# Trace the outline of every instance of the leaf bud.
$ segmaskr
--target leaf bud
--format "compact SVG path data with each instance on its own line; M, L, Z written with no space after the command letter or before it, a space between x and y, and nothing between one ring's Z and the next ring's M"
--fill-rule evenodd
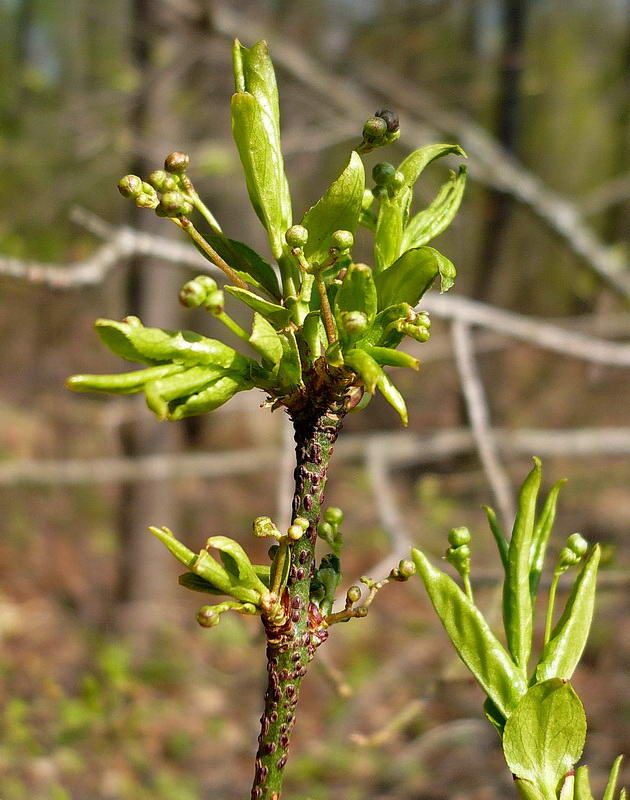
M310 525L309 520L303 517L296 517L293 521L293 525L296 525L302 528L303 531L306 532Z
M360 587L356 585L353 585L348 588L346 598L346 602L350 605L358 602L361 598L362 593Z
M363 137L366 142L371 143L380 142L384 138L388 131L387 122L380 117L375 116L370 118L365 122L363 130Z
M383 119L385 121L388 133L394 133L399 131L400 126L398 114L392 110L382 109L375 112L375 117Z
M368 319L365 313L358 311L347 311L341 313L341 319L342 325L346 333L355 335L364 333L368 327Z
M285 232L285 240L290 247L304 247L308 240L308 231L303 225L293 225Z
M120 179L117 185L118 190L122 196L127 198L136 197L142 193L142 182L141 178L133 174L129 174Z
M568 536L565 546L569 549L579 558L585 555L588 549L588 543L580 533L575 533Z
M398 568L398 572L401 577L407 579L413 576L416 572L416 567L413 561L409 559L404 559L399 562Z
M210 628L219 624L220 616L209 604L205 606L201 607L197 613L197 621L200 626Z
M376 184L380 186L386 186L396 174L396 168L391 163L385 162L379 162L373 168L372 173L372 177Z
M448 541L451 546L455 548L461 547L463 545L468 545L472 539L468 528L464 527L458 527L450 530L448 537Z
M171 173L180 174L184 173L189 165L190 161L189 155L179 151L172 151L166 158L164 164L165 170Z
M346 251L352 248L354 244L354 236L349 230L337 230L332 235L332 243L334 247L342 251Z
M337 525L341 524L344 518L343 512L340 508L336 507L328 507L325 511L323 516L325 521L331 525Z
M294 541L297 541L303 537L304 531L302 527L298 525L294 524L289 527L287 532L288 538Z
M272 537L279 539L282 538L282 535L269 516L258 516L253 522L253 532L255 536L259 538Z

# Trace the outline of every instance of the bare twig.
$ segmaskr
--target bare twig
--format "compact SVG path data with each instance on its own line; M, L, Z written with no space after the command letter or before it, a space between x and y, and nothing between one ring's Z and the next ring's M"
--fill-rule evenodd
M482 381L476 365L472 347L472 330L468 324L460 320L454 320L452 327L452 334L457 368L468 415L480 460L495 498L505 529L509 529L514 516L514 502L509 478L501 463L497 445L491 425L489 409Z

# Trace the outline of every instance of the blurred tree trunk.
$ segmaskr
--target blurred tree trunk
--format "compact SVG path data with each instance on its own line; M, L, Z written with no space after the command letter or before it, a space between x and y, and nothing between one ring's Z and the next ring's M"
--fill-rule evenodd
M502 44L498 62L497 88L494 135L499 143L510 153L517 153L520 117L521 93L527 8L527 0L502 0ZM472 293L475 298L488 301L492 299L494 281L499 265L502 246L512 210L512 201L506 194L490 189L482 200L481 220L482 230ZM480 14L480 5L476 9Z
M196 28L203 20L178 11L175 5L156 3L152 0L133 0L132 38L133 56L140 86L130 117L130 137L136 153L129 170L144 177L155 168L161 168L163 156L175 149L184 149L186 132L173 107L179 91L183 91L192 61L190 54L197 44ZM178 529L177 492L170 480L126 483L121 489L119 512L120 556L118 588L118 625L133 633L140 649L149 641L151 632L168 615L176 615L176 584L172 556L146 531L149 524L163 525ZM163 327L179 327L181 321L177 301L177 290L185 278L179 273L150 258L135 258L130 267L124 313L136 313L146 324ZM140 404L136 404L133 418L123 427L122 450L129 457L174 453L182 447L182 426L158 421ZM177 236L178 230L166 220L160 219L150 210L134 210L133 225L139 230Z

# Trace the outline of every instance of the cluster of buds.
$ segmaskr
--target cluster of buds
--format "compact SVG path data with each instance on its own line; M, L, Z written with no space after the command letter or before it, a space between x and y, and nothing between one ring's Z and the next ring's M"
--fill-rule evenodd
M363 130L363 139L358 149L358 152L366 153L376 148L390 144L398 139L400 135L398 115L394 112L385 108L376 112L374 116L370 118L365 122Z
M339 527L343 521L344 517L343 511L339 508L335 507L328 507L324 512L322 521L318 524L318 536L326 542L334 553L338 556L343 546L343 537Z
M426 342L430 337L431 320L427 312L417 311L410 309L405 318L396 321L394 324L395 329L419 342Z
M391 163L385 162L380 162L375 165L372 171L372 176L376 185L372 190L372 194L376 199L380 199L386 196L394 197L405 184L405 177L403 173L397 170Z
M469 545L471 539L471 535L467 527L462 527L464 526L451 529L448 535L449 548L447 550L445 556L446 560L455 568L462 578L466 578L470 573L470 569L471 553Z
M308 242L309 232L304 226L297 224L290 227L285 234L285 241L291 249L291 253L296 259L300 267L304 272L311 273L318 271L335 263L341 258L348 255L354 244L354 237L351 231L345 230L337 230L331 234L331 246L328 252L329 260L323 264L309 264L304 255L304 248Z
M578 564L588 550L588 542L578 533L573 533L567 539L564 546L560 552L556 569L556 574L561 574L573 566Z
M269 516L259 516L253 520L253 532L255 537L260 538L275 538L279 543L284 540L297 541L302 538L309 528L309 521L303 517L296 517L284 535L275 524ZM277 544L271 547L276 548ZM271 558L273 556L270 551ZM273 553L275 556L275 549Z
M224 295L223 291L219 289L215 280L207 275L200 275L189 281L182 286L179 295L179 299L182 305L190 309L202 307L212 314L217 315L223 312L224 306Z
M192 213L195 203L194 190L185 173L190 160L187 154L176 151L167 156L164 163L164 169L154 171L148 176L146 182L137 176L132 174L124 176L118 183L119 192L125 197L133 199L137 207L154 209L157 215L163 217L179 217L188 216Z

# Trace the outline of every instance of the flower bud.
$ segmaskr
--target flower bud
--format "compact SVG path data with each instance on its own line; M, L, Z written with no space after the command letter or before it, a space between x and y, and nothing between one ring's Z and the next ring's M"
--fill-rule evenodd
M384 186L376 185L372 190L373 197L377 200L380 200L388 196L387 190Z
M329 543L333 541L334 537L334 532L333 528L331 524L325 521L321 521L318 526L318 535L323 539Z
M188 155L179 151L174 151L167 156L164 163L165 170L172 173L181 174L185 172L190 163L190 159Z
M209 312L215 315L218 315L222 313L224 309L224 295L223 291L217 289L207 295L203 303L205 309Z
M210 628L219 624L220 619L220 615L214 610L212 606L207 605L202 607L201 607L197 613L197 621L200 626Z
M147 180L150 185L160 192L173 191L179 189L179 181L175 176L163 170L156 170L148 176Z
M308 240L308 230L301 225L294 225L288 229L285 234L285 240L290 247L304 247Z
M271 536L278 539L282 537L282 535L269 516L259 516L253 522L253 532L256 537L263 538Z
M179 293L179 300L186 308L196 308L205 303L208 296L217 291L217 282L209 276L201 275L183 285Z
M369 612L369 611L368 607L364 606L363 606L356 609L356 617L359 618L363 618L367 616Z
M297 541L303 537L304 531L302 527L298 525L294 524L289 527L287 534L289 539L294 540L292 541Z
M136 175L129 174L120 179L117 185L118 190L122 196L127 198L134 197L134 198L141 194L142 190L142 180Z
M566 541L565 546L569 549L579 558L585 555L588 549L588 542L578 533L574 533L569 536Z
M339 525L343 521L344 517L343 511L337 507L328 507L325 511L323 516L326 523L328 523L331 525Z
M572 550L565 546L560 552L558 560L558 568L562 571L564 571L578 563L581 558Z
M406 181L404 174L397 170L388 183L388 187L387 187L390 192L395 193L401 189L405 185Z
M416 567L413 561L409 559L404 559L399 562L398 568L398 572L401 577L407 579L413 576L416 572Z
M376 164L373 168L372 173L372 177L376 184L383 187L389 183L396 173L396 168L390 163L386 162L382 162Z
M461 547L463 545L468 545L471 540L471 536L467 527L458 527L450 530L448 537L448 541L451 546L455 548Z
M368 319L365 313L358 311L341 312L341 321L345 332L351 335L356 335L364 333L368 327Z
M400 127L399 118L396 112L386 109L376 111L375 116L376 118L380 118L384 120L386 124L387 130L390 133L394 133L398 131Z
M135 197L135 205L139 208L156 209L159 205L159 201L156 195L152 195L143 192Z
M153 197L158 197L155 188L149 183L143 180L142 185L142 192L149 195Z
M183 194L178 191L169 191L162 194L161 201L161 206L169 216L175 216L181 213L181 209L186 200Z
M346 251L353 247L354 243L354 236L350 231L344 230L337 230L332 235L332 242L334 247L342 251Z
M388 132L387 122L383 119L377 116L370 118L365 122L363 130L363 137L366 142L373 143L381 141Z
M355 585L350 586L347 592L346 599L347 603L351 605L352 604L358 602L361 598L361 590L359 586Z
M293 521L293 525L296 525L302 528L303 531L306 532L310 525L309 520L303 517L296 517Z

